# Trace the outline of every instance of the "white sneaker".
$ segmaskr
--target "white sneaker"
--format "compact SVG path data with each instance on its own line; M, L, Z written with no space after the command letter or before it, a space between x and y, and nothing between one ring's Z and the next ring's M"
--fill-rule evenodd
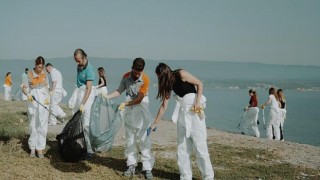
M54 123L48 123L49 126L56 126L58 124Z
M123 173L123 175L128 177L129 176L133 176L135 173L135 166L134 165L130 165L128 169Z
M32 148L30 155L30 157L35 158L36 156L35 150L33 149Z

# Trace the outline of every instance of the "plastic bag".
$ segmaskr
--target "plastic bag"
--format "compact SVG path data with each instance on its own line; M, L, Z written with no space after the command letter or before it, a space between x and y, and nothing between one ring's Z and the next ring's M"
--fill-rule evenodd
M73 116L71 120L66 124L62 131L56 138L58 141L59 148L59 152L62 158L63 159L67 162L77 162L81 160L87 152L86 147L86 146L82 124L82 113L78 110Z
M113 142L114 142L114 138L120 127L122 123L122 119L120 113L120 111L118 111L118 105L115 105L112 101L108 100L101 95L97 95L95 99L94 103L92 104L90 118L90 137L91 145L94 151L104 152L107 151L111 150Z

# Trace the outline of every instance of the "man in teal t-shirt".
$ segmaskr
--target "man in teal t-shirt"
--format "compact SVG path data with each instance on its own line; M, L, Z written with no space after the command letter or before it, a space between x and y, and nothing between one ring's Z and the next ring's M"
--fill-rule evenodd
M79 108L83 115L83 127L84 133L87 149L87 153L85 159L91 159L94 153L91 147L90 139L89 138L89 131L90 113L92 104L94 100L93 83L95 76L94 69L87 59L87 56L85 52L81 49L77 49L74 53L74 59L77 64L78 64L77 69L77 80L78 94L76 102L75 107L79 107Z

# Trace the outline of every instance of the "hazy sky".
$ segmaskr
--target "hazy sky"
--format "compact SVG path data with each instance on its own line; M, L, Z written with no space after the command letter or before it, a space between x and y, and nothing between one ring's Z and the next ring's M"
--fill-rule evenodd
M112 1L102 0L85 1L81 0L56 0L52 1L34 0L0 0L0 59L33 59L40 55L48 58L72 56L75 48L82 48L87 52L88 56L120 58L134 58L139 56L148 59L162 60L167 59L185 59L241 62L245 61L278 64L289 64L320 65L320 0L192 0L116 0Z

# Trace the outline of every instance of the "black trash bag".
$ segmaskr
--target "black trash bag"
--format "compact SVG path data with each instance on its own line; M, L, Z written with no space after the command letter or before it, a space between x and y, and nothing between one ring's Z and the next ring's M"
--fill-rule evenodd
M83 159L87 151L82 124L82 113L78 110L73 116L71 120L66 124L61 133L56 136L58 143L59 148L59 152L63 160L67 162L77 162Z

